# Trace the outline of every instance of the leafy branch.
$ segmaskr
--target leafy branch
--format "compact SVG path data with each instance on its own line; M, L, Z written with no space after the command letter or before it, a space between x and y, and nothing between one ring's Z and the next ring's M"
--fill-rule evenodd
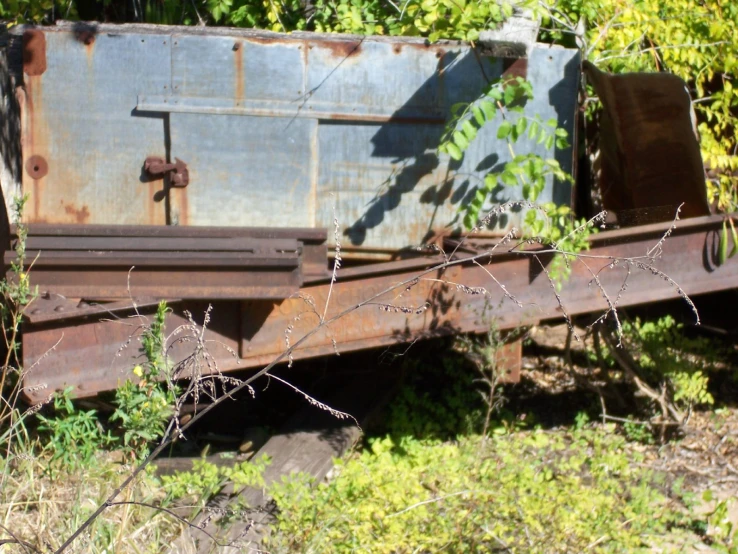
M511 158L500 171L489 171L469 202L461 206L464 228L477 229L480 215L500 187L519 187L524 200L533 205L543 191L547 180L572 181L571 177L561 167L557 160L532 153L518 154L515 147L521 139L526 138L550 150L554 148L563 149L569 147L567 131L558 126L556 119L542 120L539 115L528 117L523 114L523 105L534 97L531 82L519 77L510 79L500 78L487 85L478 99L470 103L458 103L453 106L438 150L461 162L466 151L485 125L497 124L497 138L506 141ZM588 248L587 238L595 228L585 220L576 221L569 207L546 203L538 209L528 211L524 217L523 238L537 238L541 243L555 245L564 251L576 253ZM569 275L568 261L570 257L556 257L549 273L558 284Z

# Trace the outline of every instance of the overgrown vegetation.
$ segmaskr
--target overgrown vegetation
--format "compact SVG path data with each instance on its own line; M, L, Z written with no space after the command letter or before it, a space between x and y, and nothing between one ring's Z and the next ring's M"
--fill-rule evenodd
M721 347L716 342L704 337L689 338L683 332L683 324L677 324L673 317L665 316L653 321L641 321L638 317L632 322L626 321L623 326L623 333L625 346L629 352L633 352L643 378L657 388L664 386L669 389L671 401L684 411L691 411L695 406L713 405L714 399L708 390L709 375L717 369L721 359ZM615 362L608 351L606 355L608 362Z
M133 460L145 453L149 443L162 435L164 425L171 418L174 390L154 379L164 367L162 346L166 305L160 304L155 320L142 328L142 353L147 361L134 372L143 379L137 383L128 382L116 392L117 416L108 421L93 409L85 409L74 403L70 388L51 395L45 404L27 407L22 400L24 373L34 368L23 368L19 354L19 333L24 311L38 295L30 286L29 273L34 265L25 258L26 225L22 221L22 211L27 198L15 200L14 209L17 224L16 259L10 265L10 277L0 282L2 327L6 350L2 370L2 403L0 411L0 529L3 535L3 548L9 552L39 552L57 548L61 539L75 531L109 492L110 485L130 472L130 466L117 461L112 452L119 448ZM182 532L182 523L156 508L167 500L160 480L145 472L121 501L114 504L104 518L98 519L80 541L79 552L159 552Z
M271 489L280 510L277 529L267 544L271 552L409 552L424 551L474 552L481 551L550 552L594 551L599 552L650 551L654 548L693 549L704 539L694 529L710 530L707 540L720 551L733 552L736 536L726 517L727 500L700 516L693 510L699 501L682 487L682 481L646 468L644 450L617 432L615 424L591 424L583 411L567 429L546 429L543 413L516 414L497 409L490 423L485 423L488 405L498 406L502 395L486 396L489 384L476 380L481 360L495 361L489 342L464 340L457 348L461 354L443 356L441 364L419 367L410 360L405 384L389 408L383 424L371 430L363 448L346 461L338 461L335 479L318 485L305 477L286 478ZM643 335L649 335L649 324L639 327ZM469 358L475 363L476 372L468 365ZM487 436L478 432L488 426Z
M718 551L736 552L738 537L728 515L730 502L703 495L713 508L699 516L694 510L697 501L663 474L644 468L643 445L666 437L653 433L667 424L684 425L697 408L714 404L708 381L720 364L721 352L711 341L686 338L672 318L622 323L624 349L616 349L613 341L589 357L610 372L613 383L631 385L630 408L622 426L592 424L583 411L567 430L547 430L535 414L506 412L496 361L501 337L492 331L486 342L471 340L456 345L461 355L444 357L432 368L410 360L405 382L387 417L355 455L339 463L336 479L316 485L299 476L272 488L280 519L269 546L272 552L415 551L617 551L691 545L703 539ZM666 70L685 78L695 99L710 194L719 209L727 213L738 208L736 123L738 95L733 83L738 54L731 32L738 24L738 6L714 0L641 0L626 4L605 0L565 0L561 2L470 2L454 0L315 0L242 0L146 1L8 0L0 4L0 17L13 23L51 23L58 18L184 24L213 24L287 31L306 30L478 40L480 31L492 28L523 8L542 18L542 40L581 47L585 56L609 71ZM132 472L128 463L145 459L154 443L162 437L182 397L166 359L165 303L144 327L141 342L144 362L132 369L138 380L123 382L114 397L115 412L108 419L73 402L68 390L57 394L43 408L23 406L18 337L23 311L33 300L25 254L25 227L20 223L12 278L0 284L5 355L0 384L0 501L4 531L17 541L16 548L54 549L109 497L110 487ZM584 250L591 223L576 221L568 206L534 206L546 178L569 179L554 160L516 151L520 138L564 149L568 137L554 122L521 116L518 107L534 94L525 80L490 83L475 102L455 106L439 151L458 161L483 126L497 117L497 137L506 141L512 158L500 171L490 173L461 215L467 228L475 229L497 186L518 187L528 207L526 238L572 253ZM183 528L182 522L158 508L189 500L192 515L229 480L240 487L261 485L266 459L223 469L201 460L194 470L159 479L147 471L84 534L77 548L86 552L162 551ZM728 252L728 232L735 236L734 221L726 219L720 249L722 264L736 252ZM565 256L549 273L557 281L566 276ZM123 465L104 452L112 449L123 451ZM25 199L15 203L18 217Z

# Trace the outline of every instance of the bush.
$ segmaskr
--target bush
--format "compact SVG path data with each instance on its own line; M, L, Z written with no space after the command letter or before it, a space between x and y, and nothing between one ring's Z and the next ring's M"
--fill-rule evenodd
M493 437L482 444L478 436L464 437L456 444L417 440L407 436L395 441L388 437L375 439L361 454L346 462L338 462L336 479L311 491L308 478L289 478L271 488L280 511L277 529L267 548L277 552L412 552L423 551L476 552L503 549L526 552L625 551L646 547L681 519L661 493L651 486L654 476L631 465L631 460L638 461L639 455L625 456L624 439L606 430L584 429L563 434L534 431Z

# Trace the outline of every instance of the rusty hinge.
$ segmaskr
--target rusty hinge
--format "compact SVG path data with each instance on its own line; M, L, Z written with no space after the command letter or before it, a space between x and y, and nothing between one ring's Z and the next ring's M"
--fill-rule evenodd
M144 169L146 173L153 177L162 177L169 173L170 182L170 186L182 188L189 184L189 174L187 164L178 158L175 158L175 163L167 163L163 158L157 157L147 157L144 164Z

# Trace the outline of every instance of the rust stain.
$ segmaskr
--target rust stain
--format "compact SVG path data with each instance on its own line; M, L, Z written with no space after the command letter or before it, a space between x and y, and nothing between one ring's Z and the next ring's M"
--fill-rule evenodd
M29 76L25 80L25 96L20 92L19 97L24 99L21 105L22 144L25 161L24 166L26 170L23 180L23 188L25 192L31 186L31 209L26 216L28 222L39 221L44 187L44 164L48 170L48 164L45 157L40 154L47 152L46 141L47 130L43 122L43 116L38 114L43 113L42 89L42 76Z
M25 164L26 171L34 180L40 179L47 175L48 171L48 163L41 155L32 155L27 160Z
M277 45L282 44L289 45L298 43L301 41L298 39L288 39L265 37L260 37L250 36L244 40L250 43L269 45Z
M94 45L98 31L96 25L80 24L74 31L74 38L85 46L86 53L88 58L88 62L90 62L94 49Z
M440 125L445 123L445 117L440 115L438 116L429 115L426 117L420 117L388 115L379 115L361 114L360 116L350 113L329 113L324 116L320 115L320 119L332 121L357 121L373 123L395 123L418 124L433 124Z
M178 199L177 204L179 208L178 219L178 225L185 226L189 224L188 220L189 218L188 197L187 188L180 188L172 191L170 188L170 194L178 194Z
M396 44L393 48L393 52L396 54L400 54L402 50L403 46L400 44Z
M527 78L528 62L526 58L513 59L515 60L508 59L504 60L504 69L502 75L504 81L518 77Z
M243 60L243 45L240 41L235 43L233 47L234 53L235 92L236 101L240 102L244 100L244 89L245 85L244 81Z
M318 41L317 44L320 47L325 48L331 51L332 55L342 58L346 58L354 56L360 53L362 49L362 41L344 41L346 40L338 41L327 40L323 41Z
M436 48L438 46L427 41L423 42L408 42L402 43L402 47L411 49L420 50L429 50L431 47Z
M43 74L47 70L46 49L46 41L45 34L40 29L28 29L23 34L23 69L25 74L29 76L38 76Z
M64 206L65 212L69 215L73 216L77 223L81 224L87 222L90 216L90 213L87 205L83 205L81 209L75 208L73 204L68 204Z
M75 31L74 35L76 40L82 43L86 46L91 46L95 41L96 36L97 32L94 27L86 27L86 28Z
M146 205L147 217L147 223L156 225L160 223L158 215L160 211L156 199L163 185L162 179L158 179L148 182L148 193L147 197L148 201Z
M30 217L32 221L37 222L40 209L40 199L42 195L43 185L37 180L33 180L33 190L32 197L34 212L34 216Z

